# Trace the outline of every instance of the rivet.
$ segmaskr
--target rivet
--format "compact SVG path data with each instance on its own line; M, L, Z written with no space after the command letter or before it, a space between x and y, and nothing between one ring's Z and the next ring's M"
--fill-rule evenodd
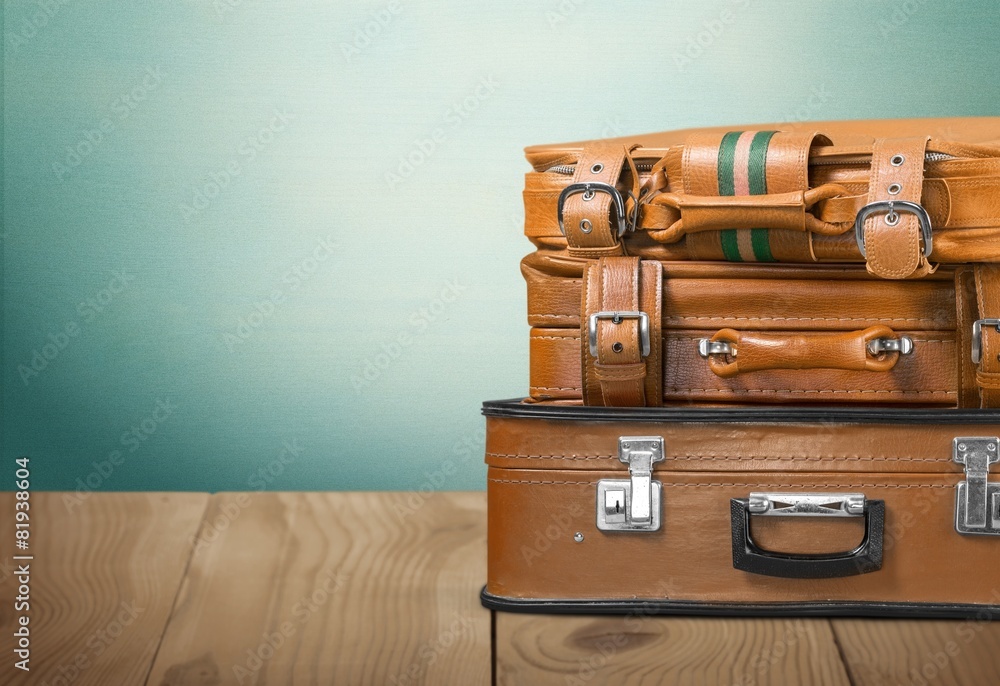
M580 229L583 233L588 234L592 231L592 223L587 219L581 220L579 225Z
M617 342L612 345L612 350L616 353L621 353L623 350L623 345L619 342Z
M905 158L902 154L897 154L892 156L890 160L890 165L897 167L901 166L905 162Z
M629 442L625 442L624 444L623 442L623 448L628 449L630 448L630 444Z
M580 543L584 541L584 534L581 532L576 532L574 535L574 540L578 543Z
M992 443L991 443L986 447L991 451L996 449L996 444Z
M591 172L595 174L597 174L603 171L604 166L600 163L595 163L591 168Z
M967 445L964 443L960 443L958 447L960 451L964 451L967 450Z
M900 184L896 183L888 185L887 192L891 195L896 195L900 193L902 188Z

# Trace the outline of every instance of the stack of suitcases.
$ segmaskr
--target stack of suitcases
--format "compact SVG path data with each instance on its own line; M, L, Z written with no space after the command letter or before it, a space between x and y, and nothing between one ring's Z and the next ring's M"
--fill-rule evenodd
M520 264L528 289L530 392L526 399L487 403L488 581L481 598L490 609L531 612L783 614L991 617L1000 613L1000 178L1000 118L834 122L706 129L529 148L524 198L526 234L536 248Z

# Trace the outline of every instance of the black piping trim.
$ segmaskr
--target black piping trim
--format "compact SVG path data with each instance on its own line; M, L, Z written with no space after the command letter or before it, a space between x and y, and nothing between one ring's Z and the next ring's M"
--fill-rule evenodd
M487 593L484 587L480 596L482 606L491 610L514 613L565 615L660 615L746 617L853 617L967 619L982 621L1000 620L1000 605L924 603L842 602L746 603L712 603L672 600L546 600L507 598Z
M510 417L530 419L673 423L818 423L822 422L868 424L990 424L1000 427L1000 409L943 409L859 408L748 407L728 408L642 407L633 408L555 405L525 403L520 399L483 402L482 414L488 417Z

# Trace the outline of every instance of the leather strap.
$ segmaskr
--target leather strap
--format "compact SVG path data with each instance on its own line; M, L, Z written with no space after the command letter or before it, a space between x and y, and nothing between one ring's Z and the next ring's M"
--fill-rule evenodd
M602 406L657 406L662 404L662 265L656 260L643 261L636 257L602 257L584 268L581 324L583 388L584 404ZM626 313L618 321L605 315L596 319L597 357L591 354L589 339L591 315L612 312ZM627 313L644 313L648 318L649 354L643 358L640 319Z
M905 212L872 214L865 222L864 231L868 273L887 279L903 279L923 276L933 272L935 268L924 258L921 237L921 228L917 216ZM907 201L919 204L922 196L925 152L929 136L920 137L876 140L873 147L868 197L868 203L891 201ZM896 223L890 223L893 217Z
M995 326L982 326L982 358L976 373L976 380L980 390L980 406L984 408L993 408L1000 407L1000 334ZM974 267L979 319L1000 319L1000 265L977 265Z
M592 194L578 193L568 196L563 205L563 222L569 253L574 256L592 259L623 254L624 250L618 236L617 217L612 222L612 216L615 212L613 198L607 193L598 191ZM604 141L595 141L585 145L575 171L572 183L596 182L615 186L619 181L627 156L626 148L622 145Z
M954 283L956 302L956 321L955 343L958 390L958 399L957 406L961 408L971 408L980 406L980 391L976 375L979 366L974 364L971 357L973 324L979 317L979 306L977 302L977 294L974 268L970 266L963 266L956 269Z

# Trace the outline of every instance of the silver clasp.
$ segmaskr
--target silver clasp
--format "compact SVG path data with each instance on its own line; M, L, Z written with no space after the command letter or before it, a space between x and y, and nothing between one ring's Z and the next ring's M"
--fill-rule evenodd
M735 357L737 353L736 347L728 342L722 341L713 341L709 338L703 338L698 341L698 351L700 356L706 359L712 355L723 355Z
M914 348L913 340L908 336L901 336L897 339L887 338L878 338L868 342L867 349L871 355L876 356L884 352L897 352L903 355L908 355L912 353Z
M968 534L1000 535L1000 483L989 484L988 479L990 465L1000 461L1000 437L959 437L954 439L953 460L965 466L966 480L959 483L957 487L956 504L956 529L959 533Z
M656 531L660 529L662 504L662 483L652 480L653 465L664 459L663 437L620 437L619 442L619 459L629 466L630 479L603 479L598 482L597 503L597 528L603 531Z

